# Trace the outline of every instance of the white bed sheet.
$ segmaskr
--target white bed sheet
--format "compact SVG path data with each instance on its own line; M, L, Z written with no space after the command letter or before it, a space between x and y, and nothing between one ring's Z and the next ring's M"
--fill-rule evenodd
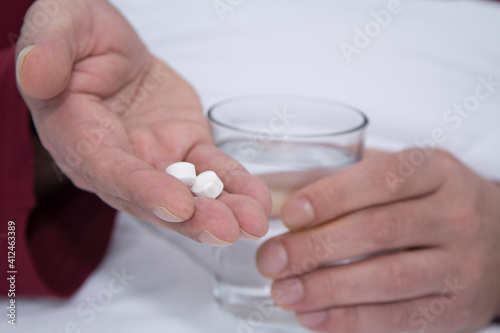
M196 0L113 0L131 21L152 51L175 68L194 85L200 95L205 108L224 98L261 93L287 93L331 98L357 106L368 114L371 122L367 138L368 146L390 149L398 149L413 145L415 141L429 138L434 128L443 128L449 137L441 146L455 153L460 159L485 176L500 179L500 155L497 150L500 139L500 88L496 87L493 94L455 130L442 118L446 110L474 93L480 77L492 76L500 82L500 42L500 5L484 1L421 1L403 2L403 9L380 34L348 64L340 51L340 42L352 43L356 26L362 27L372 19L371 11L386 8L388 1L316 0L243 1L220 20L212 1ZM279 332L258 326L241 320L231 318L220 311L211 299L211 275L162 237L126 215L120 214L110 251L104 262L74 297L67 301L18 299L18 332L60 333L74 325L83 332L103 333L114 332L235 333L244 332ZM84 304L90 298L106 294L115 273L123 269L133 277L121 291L114 294L107 305L93 312ZM492 326L483 333L500 333L500 326ZM15 331L2 320L0 330Z

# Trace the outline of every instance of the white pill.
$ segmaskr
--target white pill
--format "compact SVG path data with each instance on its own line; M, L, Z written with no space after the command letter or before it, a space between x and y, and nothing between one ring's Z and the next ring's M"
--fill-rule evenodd
M182 181L188 187L192 186L195 182L197 177L196 176L195 166L193 164L186 162L178 162L169 166L165 169L166 173L171 175Z
M207 197L215 199L222 193L223 189L223 184L215 172L211 171L207 171L198 175L194 184L191 188L191 190L196 196L201 197Z

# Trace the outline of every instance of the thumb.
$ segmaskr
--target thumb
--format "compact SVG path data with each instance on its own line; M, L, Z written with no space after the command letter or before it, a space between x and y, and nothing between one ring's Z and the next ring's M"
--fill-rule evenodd
M17 56L16 70L17 80L21 91L27 96L36 99L49 99L56 96L64 91L70 81L73 63L73 59L70 45L66 41L64 37L55 32L37 40L35 44L24 46Z

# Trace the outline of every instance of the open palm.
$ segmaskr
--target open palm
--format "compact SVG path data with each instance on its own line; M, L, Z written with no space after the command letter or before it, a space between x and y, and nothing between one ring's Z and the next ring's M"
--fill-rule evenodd
M213 145L209 128L196 94L192 87L164 63L150 54L127 21L105 0L81 0L60 6L50 22L31 34L23 30L18 47L18 80L21 92L30 108L39 137L58 165L78 187L95 193L112 206L142 219L177 231L193 239L214 245L224 245L236 241L241 235L245 238L262 237L267 231L266 213L270 211L270 201L266 186ZM194 198L186 186L163 171L166 166L176 161L187 161L196 165L197 171L214 170L224 180L226 190L218 199ZM33 5L24 21L29 23L44 7L45 0L39 0Z

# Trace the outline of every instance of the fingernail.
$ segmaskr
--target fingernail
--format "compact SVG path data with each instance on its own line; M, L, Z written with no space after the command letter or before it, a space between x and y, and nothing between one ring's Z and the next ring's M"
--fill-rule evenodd
M21 84L20 81L20 76L25 59L28 54L34 49L35 45L30 45L32 46L28 46L21 50L18 55L16 65L16 75L18 83Z
M270 241L263 244L259 250L257 254L257 264L260 271L263 275L272 277L280 274L286 267L288 263L288 258L287 253L283 245L278 241Z
M260 239L260 237L257 237L250 234L246 232L242 229L240 229L240 239L245 240L249 240L251 241Z
M274 302L278 305L284 306L288 306L296 303L301 300L304 294L303 284L299 278L292 278L275 282L272 288L273 289L272 293Z
M313 221L314 217L314 211L312 206L310 202L305 199L302 198L298 199L294 199L287 203L284 207L282 213L282 219L284 223L287 227L291 229L295 229L300 228L306 226Z
M232 244L232 243L224 241L216 237L208 231L205 230L200 233L198 237L198 241L205 244L218 247L222 247L227 246Z
M298 322L302 325L308 328L312 328L313 329L318 327L324 323L326 319L326 314L325 310L320 312L308 313L298 313L296 317Z
M155 207L153 210L154 215L163 220L169 222L176 223L180 222L184 222L185 220L181 218L176 216L166 209L167 208L161 207Z

